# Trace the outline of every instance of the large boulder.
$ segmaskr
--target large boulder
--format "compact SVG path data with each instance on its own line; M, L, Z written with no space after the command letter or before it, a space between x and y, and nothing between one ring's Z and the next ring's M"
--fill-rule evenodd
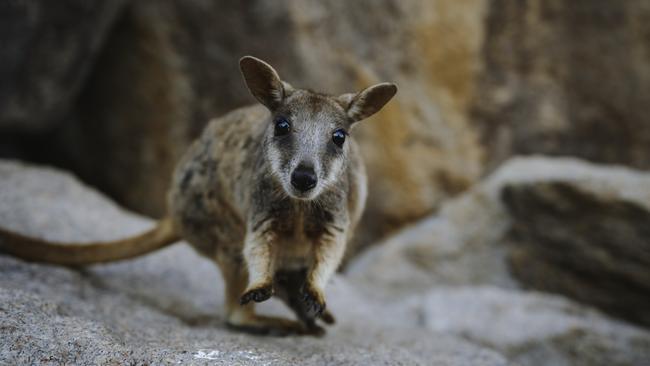
M99 1L67 0L54 2L42 0L38 1L5 1L0 6L0 71L0 129L3 133L12 132L40 132L54 128L69 114L110 28L126 2L125 0L103 0Z
M343 364L540 365L641 365L650 361L650 332L607 317L589 308L564 298L521 290L502 272L483 278L487 273L478 259L462 261L462 251L453 252L453 242L441 250L449 255L435 256L436 244L445 237L427 235L425 223L415 231L421 235L419 253L423 253L426 239L437 265L448 268L439 275L429 273L428 280L415 276L410 284L402 273L409 261L394 266L386 260L365 265L354 263L355 273L337 275L327 289L328 305L339 320L325 337L263 338L232 332L223 327L222 282L217 268L184 244L178 244L137 259L82 269L73 269L26 262L0 254L0 364L48 363L101 364L114 363L260 365L304 364L309 365ZM54 170L5 161L0 163L0 226L43 238L68 241L108 240L137 233L151 226L151 221L127 212L70 176ZM495 214L483 222L475 222L466 251L484 252L476 258L489 257L491 269L503 268L503 255L487 256L490 244L480 244L481 230L489 241L501 230L486 223L509 222L504 210L486 210L493 203L483 195L475 195L478 214L467 219ZM504 186L503 181L535 179L535 173L549 161L521 161L511 162L509 171L492 177L484 186ZM263 312L288 316L286 309L274 300L261 306ZM412 273L431 269L421 257L411 261ZM446 218L449 229L432 229L453 234L455 222ZM400 234L407 246L415 240L404 232ZM373 255L374 250L357 259L368 264L364 256ZM397 283L386 282L393 275L398 279ZM471 206L471 198L462 203Z
M623 164L642 169L650 169L650 127L647 107L650 103L650 75L647 71L650 60L650 3L646 1L543 0L521 1L496 0L491 2L486 22L483 59L484 65L475 103L476 126L482 131L481 135L487 150L487 164L492 168L514 154L574 155L594 162Z
M252 336L230 331L223 325L223 282L214 264L200 257L186 244L178 244L145 257L113 264L76 269L29 263L0 254L0 364L157 364L284 365L288 364L317 365L343 364L356 365L380 364L507 365L507 360L498 353L457 336L432 331L418 325L416 315L401 303L385 302L363 294L359 286L338 275L328 289L328 305L337 317L337 323L324 338L304 337L273 338ZM27 234L62 241L108 240L134 234L151 226L150 220L124 211L95 191L82 185L73 177L51 169L30 167L16 162L2 161L0 165L0 225ZM287 310L276 301L263 304L261 312L288 316Z
M367 215L357 237L365 243L433 211L442 200L467 188L481 174L481 150L467 117L479 62L485 0L445 1L358 1L347 3L336 1L246 1L164 1L133 1L112 34L79 103L78 118L68 126L62 138L69 160L83 178L107 192L127 206L151 215L162 215L165 210L165 194L173 166L189 143L210 119L234 108L255 102L242 82L237 63L240 56L250 54L263 58L276 67L281 76L296 85L336 94L353 91L381 81L395 81L401 90L383 111L363 124L354 134L360 142L367 165L370 185Z
M78 114L59 141L67 153L69 163L81 176L127 206L156 217L165 211L164 197L172 168L188 144L211 118L253 101L243 86L235 61L244 54L254 54L271 62L284 77L295 84L333 93L348 92L382 80L394 81L401 87L394 101L355 132L367 162L370 186L368 208L357 237L360 244L368 243L437 209L444 199L465 190L482 175L512 155L537 153L577 156L599 162L627 164L641 169L650 167L645 107L650 101L650 78L645 71L649 55L646 37L650 7L643 1L609 2L584 0L567 2L562 0L520 2L473 0L399 1L342 3L338 1L223 2L166 0L133 2L117 23L79 102Z
M368 207L355 243L364 245L436 210L445 198L458 194L513 154L574 155L597 162L620 163L643 169L650 167L650 133L645 106L650 102L650 77L647 72L650 6L643 0L619 2L581 0L573 1L434 0L382 1L275 1L146 0L129 2L125 10L119 1L55 8L40 2L13 2L2 7L10 20L2 23L2 36L10 35L3 52L11 54L0 89L2 113L21 114L20 129L43 124L40 115L60 121L60 110L66 110L66 125L24 147L30 157L39 150L38 159L64 165L126 206L156 217L165 213L165 195L173 165L209 119L253 101L242 84L236 60L246 53L267 59L292 83L332 93L352 91L385 79L398 83L400 92L387 108L355 131L367 163L370 186ZM51 44L57 44L57 55L26 59L24 50L45 46L35 54L44 55ZM29 78L29 90L15 89L18 78ZM65 41L53 43L42 34L58 34ZM32 28L56 31L40 33L27 41ZM48 26L71 18L78 20L57 28ZM0 136L14 145L18 140L13 134ZM75 108L69 108L71 98L77 94Z
M526 285L543 290L561 293L587 303L593 304L614 315L650 326L650 196L650 174L641 174L623 169L591 167L591 171L584 171L577 166L566 170L564 176L547 181L507 185L503 192L503 198L514 223L509 239L513 245L510 262L514 273Z
M619 317L643 323L647 315L648 293L647 234L650 175L619 167L602 167L574 159L533 157L512 159L471 190L445 203L439 213L399 232L367 251L348 266L346 276L370 294L383 296L384 301L402 301L428 329L459 335L499 351L512 361L525 365L640 365L650 362L650 332L604 315L591 307L596 306ZM526 287L554 292L579 301L522 289Z
M537 168L544 165L552 166L562 160L540 158L516 158L509 161L489 176L466 192L445 202L437 213L415 224L405 228L369 249L362 257L352 262L346 270L348 275L371 286L379 286L399 293L403 289L418 287L424 289L432 284L473 286L480 285L496 285L507 288L518 287L509 271L507 261L508 249L502 245L504 237L511 226L511 220L500 199L502 188L513 182L533 182L544 178L549 171ZM391 267L391 271L384 270Z
M432 283L444 285L498 285L505 288L524 286L563 294L577 300L597 307L615 316L648 325L648 302L650 291L649 256L650 246L650 174L622 167L600 166L575 159L534 157L512 159L466 193L444 204L439 213L391 237L351 264L348 274L370 286L389 288L396 294L411 287L425 288Z
M304 337L268 338L236 333L223 326L223 310L219 302L223 287L219 274L212 264L200 258L186 245L177 245L143 259L80 271L27 263L0 255L0 322L0 364L201 364L234 365L329 365L333 363L354 365L387 364L421 365L431 363L446 365L507 365L506 360L496 352L467 341L461 337L428 330L405 321L406 315L394 316L399 310L360 296L355 288L338 279L331 286L328 299L333 312L337 315L338 324L324 338ZM287 315L283 308L276 303L262 307L264 312Z
M589 308L563 298L541 293L501 289L491 286L459 287L433 290L423 296L423 301L412 309L420 314L420 319L427 329L446 334L462 335L466 339L485 345L502 353L515 365L574 365L589 366L626 365L644 365L650 363L650 334L648 330L613 320Z

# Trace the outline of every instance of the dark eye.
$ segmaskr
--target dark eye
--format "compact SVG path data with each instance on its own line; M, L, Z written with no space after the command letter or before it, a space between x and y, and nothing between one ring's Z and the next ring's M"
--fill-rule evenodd
M332 136L332 140L337 146L342 147L345 141L345 140L347 133L344 129L338 129L333 132Z
M282 136L288 134L291 130L291 125L285 118L281 117L275 121L275 131L274 129L275 136Z

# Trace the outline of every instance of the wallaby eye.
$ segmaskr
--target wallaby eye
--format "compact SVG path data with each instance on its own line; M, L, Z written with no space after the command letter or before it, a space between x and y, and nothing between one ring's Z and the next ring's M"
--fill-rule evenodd
M283 117L279 117L281 118L276 119L275 124L275 131L274 129L275 136L282 136L288 134L291 130L291 124Z
M338 129L333 132L332 136L332 140L337 146L342 147L345 141L345 140L347 133L344 129Z

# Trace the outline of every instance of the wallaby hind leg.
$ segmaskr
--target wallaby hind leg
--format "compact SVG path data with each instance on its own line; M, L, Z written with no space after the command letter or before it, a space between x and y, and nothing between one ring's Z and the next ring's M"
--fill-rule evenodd
M305 284L307 271L306 270L288 271L280 271L275 277L276 295L283 300L287 306L293 310L297 318L306 326L310 333L317 335L321 335L326 332L323 328L316 324L317 317L309 312L307 304L304 300L303 288ZM334 316L326 309L320 316L321 320L327 324L333 324L335 321Z
M244 305L240 305L240 297L245 290L248 282L248 277L245 265L241 262L230 258L216 261L220 268L225 284L225 292L226 324L233 329L250 333L264 335L272 335L281 336L295 334L309 334L308 329L300 322L277 317L263 316L255 314L255 303L251 302Z

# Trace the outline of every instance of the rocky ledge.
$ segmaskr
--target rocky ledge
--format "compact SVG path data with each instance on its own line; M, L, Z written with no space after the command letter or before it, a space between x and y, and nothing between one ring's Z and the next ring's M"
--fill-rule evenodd
M345 274L336 276L328 289L328 305L339 320L324 337L262 337L232 332L223 326L222 282L215 265L195 254L187 244L178 244L139 259L80 269L75 269L30 263L0 254L0 364L123 364L306 365L394 365L499 365L514 364L537 365L641 365L650 362L650 331L610 317L589 306L561 296L522 289L518 277L510 275L510 258L512 211L500 202L504 188L525 180L531 182L543 176L529 173L545 163L569 172L577 166L592 169L580 162L531 158L508 163L495 174L459 198L448 202L439 214L405 230L354 260ZM125 211L66 173L11 161L0 162L0 226L48 239L81 241L117 238L145 230L152 221ZM281 304L272 300L260 307L262 312L289 315Z

